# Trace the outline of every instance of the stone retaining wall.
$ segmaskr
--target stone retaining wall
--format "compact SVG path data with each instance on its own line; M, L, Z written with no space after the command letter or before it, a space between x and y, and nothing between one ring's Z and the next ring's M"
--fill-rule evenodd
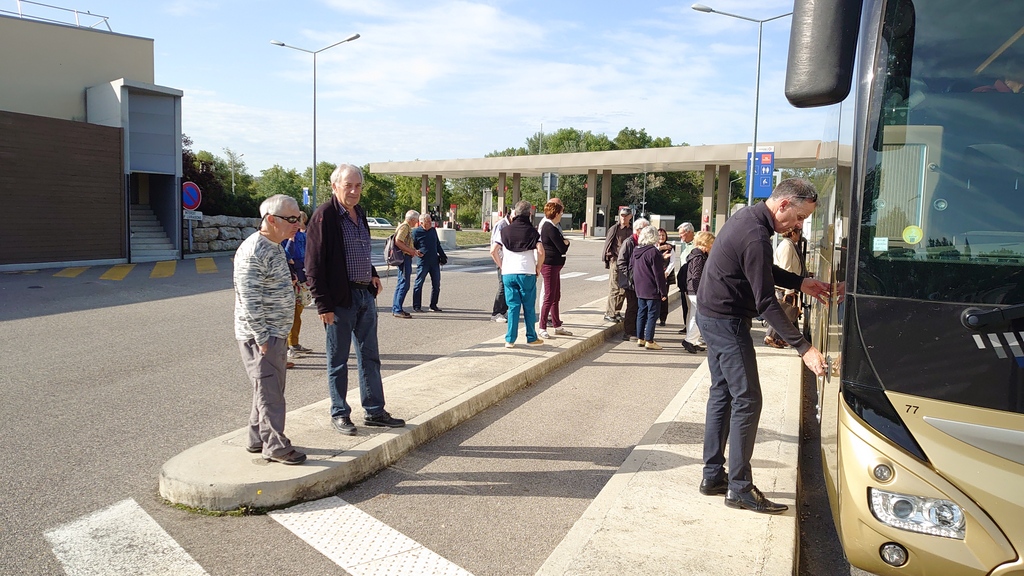
M186 253L194 253L215 252L235 250L245 238L256 232L260 224L260 218L250 218L227 216L204 216L201 221L192 221L192 249L188 251L188 222L183 222L183 231L184 245Z

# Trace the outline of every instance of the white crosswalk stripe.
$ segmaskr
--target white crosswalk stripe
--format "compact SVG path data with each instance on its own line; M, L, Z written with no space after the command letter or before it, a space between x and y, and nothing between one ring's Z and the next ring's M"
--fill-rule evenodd
M560 275L561 279L569 279L586 275L586 273L582 272L570 272L568 273L564 273Z
M160 576L205 576L207 572L131 498L44 533L68 576L118 576L126 574Z
M607 281L609 278L609 274L605 274L601 275L595 276L585 279L588 281L592 281L596 282L601 281Z
M271 517L332 561L354 576L417 576L422 574L460 576L473 576L465 570L336 496L304 503L282 510L269 513Z
M492 265L493 266L480 266L464 268L458 271L465 273L474 273L487 272L496 274L496 267Z

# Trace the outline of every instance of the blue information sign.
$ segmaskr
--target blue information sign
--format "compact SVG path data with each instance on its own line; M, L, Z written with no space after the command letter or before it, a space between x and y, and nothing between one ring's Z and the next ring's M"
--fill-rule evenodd
M773 187L774 161L774 150L759 149L754 156L754 167L753 198L757 199L764 198L768 198L771 194ZM748 167L750 164L750 155L748 152Z
M303 204L309 207L310 203L310 195L309 193L310 191L308 187L304 187L302 188L303 194Z

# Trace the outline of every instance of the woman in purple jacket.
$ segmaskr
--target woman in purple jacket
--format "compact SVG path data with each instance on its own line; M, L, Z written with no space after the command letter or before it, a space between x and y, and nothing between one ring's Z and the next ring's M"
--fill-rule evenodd
M667 300L668 287L665 274L665 262L658 247L658 231L649 225L638 232L637 247L632 253L630 270L638 304L637 309L636 331L638 339L638 346L651 350L662 350L661 346L654 341L654 334L662 303Z

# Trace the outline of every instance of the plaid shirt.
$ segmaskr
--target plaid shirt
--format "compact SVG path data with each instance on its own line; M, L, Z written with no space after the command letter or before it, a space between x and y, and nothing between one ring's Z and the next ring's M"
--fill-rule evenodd
M346 260L350 282L370 283L372 279L372 268L369 230L363 226L361 222L353 222L347 211L343 209L340 215L340 224L344 240Z

